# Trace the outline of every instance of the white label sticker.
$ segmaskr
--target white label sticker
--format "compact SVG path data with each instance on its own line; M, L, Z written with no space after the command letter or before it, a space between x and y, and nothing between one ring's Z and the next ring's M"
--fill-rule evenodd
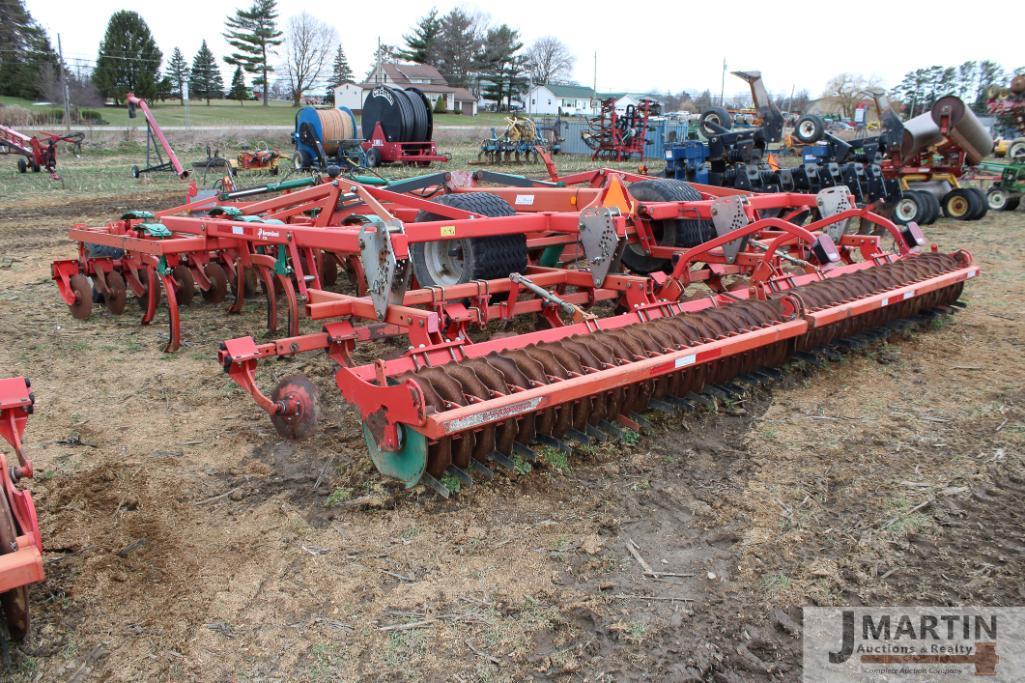
M906 292L903 294L903 299L906 300L913 298L915 294L915 290L911 290Z
M536 409L542 401L541 396L500 408L487 410L452 420L446 424L446 431L450 434L490 422L507 419Z
M881 302L881 307L884 307L888 305L889 301L889 299L887 298L883 298Z
M969 271L966 277L966 279L970 279L976 276L977 271L973 270Z
M515 205L526 205L528 206L533 205L535 196L531 194L526 194L524 195L517 195L515 201Z
M232 233L238 235L243 235L244 233L244 228L241 226L232 226Z
M696 354L691 354L675 359L675 368L679 368L688 366L694 364L696 360Z

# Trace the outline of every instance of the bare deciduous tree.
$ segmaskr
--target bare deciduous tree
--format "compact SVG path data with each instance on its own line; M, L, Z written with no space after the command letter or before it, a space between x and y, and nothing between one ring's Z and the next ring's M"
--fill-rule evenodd
M318 20L310 14L303 12L289 20L286 35L286 60L284 66L285 78L294 106L299 106L304 91L310 89L318 80L325 66L330 60L334 47L338 42L338 35L333 27Z
M862 99L862 93L869 87L878 85L877 81L866 78L860 74L842 73L830 80L824 93L825 97L832 98L840 107L845 117L850 118L854 115L855 104Z
M528 68L532 82L537 85L544 85L568 78L575 62L575 58L564 43L552 36L538 38L527 51Z

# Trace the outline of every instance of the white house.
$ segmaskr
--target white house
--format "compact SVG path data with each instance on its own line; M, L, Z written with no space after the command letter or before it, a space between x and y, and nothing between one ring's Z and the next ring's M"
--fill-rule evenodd
M434 108L439 99L444 99L446 111L471 115L477 115L477 101L467 89L449 86L444 78L435 67L421 64L403 64L381 63L376 67L365 83L359 84L347 82L335 87L335 102L337 106L345 106L357 112L361 110L365 100L374 87L381 85L388 85L398 88L414 87L422 91Z
M572 116L577 115L589 115L593 113L594 107L593 99L594 93L593 89L585 86L548 84L531 86L526 97L526 111L530 114L560 114Z

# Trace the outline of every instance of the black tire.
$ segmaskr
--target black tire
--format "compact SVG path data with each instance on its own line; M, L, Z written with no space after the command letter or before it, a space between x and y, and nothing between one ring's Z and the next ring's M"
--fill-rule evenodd
M921 225L926 223L924 219L928 216L929 208L925 201L917 191L904 191L900 199L894 204L892 211L893 213L893 221L900 225L905 225L911 222L914 222Z
M934 223L938 219L942 212L939 200L934 194L926 190L914 190L922 199L927 208L927 212L924 218L923 224L930 225Z
M131 176L134 178L139 178L140 176L140 170L139 166L135 165L133 165L130 170Z
M657 245L674 247L692 247L712 239L715 234L713 226L707 222L699 220L669 219L655 222L652 226ZM634 199L641 201L665 202L688 201L701 201L701 194L689 184L682 181L666 179L655 179L635 182L629 186L629 192ZM669 268L671 264L669 260L657 258L647 255L637 243L631 243L623 250L622 263L633 272L645 274Z
M1006 191L996 185L988 191L986 196L988 208L995 211L1002 211L1011 210L1007 208L1012 197Z
M978 201L974 194L963 188L955 188L943 196L942 205L943 213L946 217L964 221L971 220L973 215L978 211Z
M33 173L39 173L41 170L41 166L33 160L31 163L31 168Z
M1015 163L1025 162L1025 138L1017 139L1011 142L1006 155L1008 159Z
M816 115L804 115L798 119L794 131L794 136L801 142L807 144L813 144L821 140L825 132L825 125L823 119Z
M977 198L977 210L969 220L979 220L983 218L987 215L989 207L986 199L986 195L978 188L974 187L967 188L967 190Z
M472 238L413 244L410 248L413 272L420 287L459 284L478 279L488 280L507 277L514 272L521 272L527 268L527 248L525 235L515 234L490 237ZM473 192L444 195L432 201L438 204L457 208L492 217L515 215L515 211L502 197L486 192ZM443 221L444 217L420 210L414 222ZM450 250L441 251L444 246L450 246ZM459 255L453 254L451 250L459 250Z
M1013 211L1017 209L1019 205L1021 197L1020 195L1016 195L1009 198L1007 204L1006 208L1003 210L1009 211Z
M24 157L20 157L17 161L17 166L19 173L23 174L27 172L28 168L28 163Z
M305 169L309 166L306 160L306 155L300 151L296 151L291 160L293 171L300 171Z
M371 147L365 152L367 168L374 168L379 166L381 162L381 151L375 147Z
M720 133L705 125L709 122L716 123L724 128L728 130L732 128L733 122L728 111L721 107L711 107L701 114L699 120L699 128L706 138Z

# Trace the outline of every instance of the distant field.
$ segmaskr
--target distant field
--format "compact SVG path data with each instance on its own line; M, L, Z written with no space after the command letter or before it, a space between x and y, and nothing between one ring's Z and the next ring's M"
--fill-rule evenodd
M187 123L185 107L177 103L163 102L150 105L160 126L201 126L234 125L254 127L263 126L293 126L296 109L290 103L273 101L266 107L257 102L246 102L241 104L236 101L212 100L209 106L204 101L193 101L189 103ZM485 112L473 118L455 114L435 114L435 125L497 126L505 123L506 114ZM101 112L104 119L111 125L128 125L127 108L103 107L90 107ZM61 106L52 104L36 105L27 100L10 97L0 97L0 104L19 106L34 111L58 111Z

